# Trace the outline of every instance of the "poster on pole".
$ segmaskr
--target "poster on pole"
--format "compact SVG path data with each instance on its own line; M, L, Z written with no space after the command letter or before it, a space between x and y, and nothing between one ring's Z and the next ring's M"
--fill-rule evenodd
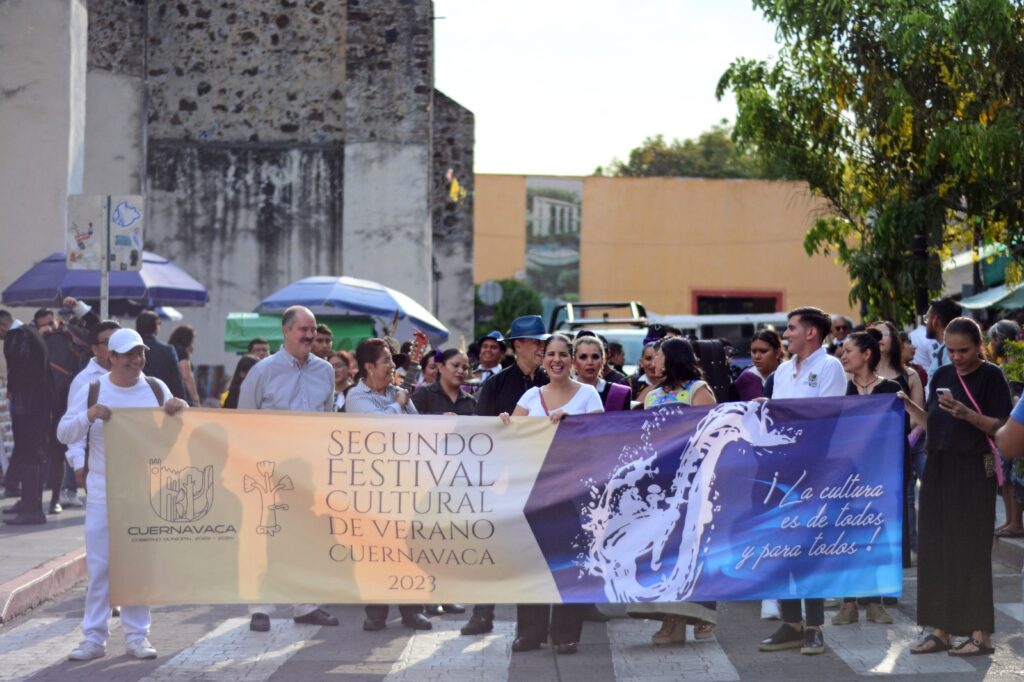
M67 201L67 222L65 251L67 255L67 269L100 271L105 249L107 218L107 195L69 195Z
M143 197L136 195L111 195L110 200L110 271L139 271L142 266L145 217Z

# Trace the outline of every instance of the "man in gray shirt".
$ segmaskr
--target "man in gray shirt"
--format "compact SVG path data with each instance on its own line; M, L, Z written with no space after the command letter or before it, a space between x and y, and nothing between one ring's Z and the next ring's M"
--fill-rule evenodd
M277 352L262 360L252 367L241 385L238 409L266 409L317 412L334 412L334 371L329 363L311 354L316 325L315 317L309 309L301 306L293 306L286 310L282 319L283 345ZM339 620L314 604L296 604L293 613L295 623L335 626ZM273 605L250 605L249 610L251 617L250 627L251 631L266 632L270 629L270 614L274 609Z

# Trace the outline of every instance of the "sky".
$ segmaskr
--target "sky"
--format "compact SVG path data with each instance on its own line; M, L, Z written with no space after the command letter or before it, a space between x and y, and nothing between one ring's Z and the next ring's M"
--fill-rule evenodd
M768 59L777 53L773 27L745 0L435 0L435 87L475 113L475 172L542 175L588 175L614 158L623 159L648 136L663 134L667 140L696 137L724 118L735 118L735 104L730 94L718 102L714 91L721 75L736 57Z

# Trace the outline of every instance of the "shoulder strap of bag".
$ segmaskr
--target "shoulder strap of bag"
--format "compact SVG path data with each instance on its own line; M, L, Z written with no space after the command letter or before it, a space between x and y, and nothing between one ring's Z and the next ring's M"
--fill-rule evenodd
M163 392L157 380L149 376L143 376L155 396L158 406L163 407L165 401Z
M549 415L550 414L543 396L542 388L538 388L538 394L540 402L544 411L545 415Z
M998 485L1000 488L1004 485L1002 470L1002 461L998 450L991 436L986 433L986 438L989 444L995 459L996 466L995 467ZM954 370L954 371L970 401L977 412L983 416L983 413L973 395L967 386L962 376Z
M87 410L92 407L97 403L100 389L100 384L99 380L93 380L89 385L87 400ZM90 446L91 426L87 431L84 460L83 466L86 476L88 475L89 467Z

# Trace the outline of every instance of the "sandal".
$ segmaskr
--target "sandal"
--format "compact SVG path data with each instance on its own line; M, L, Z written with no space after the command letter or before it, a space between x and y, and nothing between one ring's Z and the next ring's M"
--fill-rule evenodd
M994 537L1001 538L1020 538L1024 537L1024 528L1020 529L1014 529L1009 526L1004 526L994 531Z
M694 640L703 640L710 639L714 636L715 624L713 623L701 623L694 625Z
M950 644L944 641L934 634L929 634L916 646L910 649L911 655L920 655L938 653L950 650ZM928 644L933 644L928 648L923 648Z
M966 640L962 643L948 651L948 655L961 658L970 657L992 655L995 651L994 647L986 646L979 640L971 638ZM964 652L964 649L969 645L973 645L976 650Z

